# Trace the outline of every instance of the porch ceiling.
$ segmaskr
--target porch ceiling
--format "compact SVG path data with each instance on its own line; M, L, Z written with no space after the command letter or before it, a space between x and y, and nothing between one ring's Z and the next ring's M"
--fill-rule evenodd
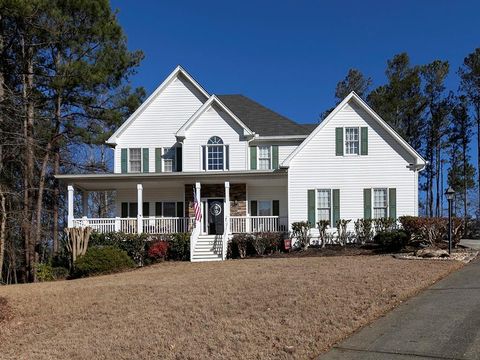
M221 183L228 181L231 183L245 183L250 185L265 186L287 186L287 170L282 170L268 171L255 170L249 171L208 172L156 173L120 174L115 173L103 174L85 174L67 175L63 174L55 176L63 185L72 185L79 189L89 191L117 190L122 189L131 189L136 187L136 184L143 184L144 188L169 187L183 186L187 184L198 182L205 184Z

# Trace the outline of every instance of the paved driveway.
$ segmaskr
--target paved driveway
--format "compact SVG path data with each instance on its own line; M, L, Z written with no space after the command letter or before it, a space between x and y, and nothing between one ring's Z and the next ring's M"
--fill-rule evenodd
M456 359L467 360L480 359L480 260L478 259L454 273L400 306L388 314L336 346L331 351L320 357L321 360L333 360L340 359L347 360L388 359L395 360L414 359L418 360L427 359Z

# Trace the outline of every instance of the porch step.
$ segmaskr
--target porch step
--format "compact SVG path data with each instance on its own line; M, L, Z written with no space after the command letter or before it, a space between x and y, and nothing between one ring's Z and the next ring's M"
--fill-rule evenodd
M222 261L222 246L221 248L222 237L214 235L200 235L197 240L194 249L192 256L192 262L215 261Z

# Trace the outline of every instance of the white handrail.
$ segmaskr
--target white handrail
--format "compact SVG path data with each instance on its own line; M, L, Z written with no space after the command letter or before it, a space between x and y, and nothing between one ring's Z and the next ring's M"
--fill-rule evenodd
M288 218L283 216L231 216L229 221L230 229L230 233L239 233L262 232L282 232L288 230Z

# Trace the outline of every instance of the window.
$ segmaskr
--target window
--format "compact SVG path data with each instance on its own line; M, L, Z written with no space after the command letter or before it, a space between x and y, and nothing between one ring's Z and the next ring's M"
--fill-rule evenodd
M162 157L163 161L163 171L166 172L171 172L175 171L175 163L176 157L175 155L176 149L175 147L172 147L168 148L163 148L163 153Z
M266 170L271 169L271 147L269 146L258 146L258 169L262 170Z
M130 172L140 172L141 170L141 149L139 148L130 148L129 151L129 162Z
M374 189L373 210L373 217L376 218L386 218L387 216L387 189L383 188L381 189Z
M359 128L357 127L349 127L345 128L345 153L348 155L359 155L359 142L360 144L359 137Z
M258 216L271 216L272 214L272 203L270 200L266 200L262 201L263 200L259 201L258 202Z
M224 148L223 141L220 137L214 136L208 140L207 147L207 160L208 170L224 170Z
M318 190L317 191L317 221L323 220L327 220L330 221L331 219L331 191L328 189L320 189Z
M176 215L176 203L174 202L163 202L163 217L175 217Z

